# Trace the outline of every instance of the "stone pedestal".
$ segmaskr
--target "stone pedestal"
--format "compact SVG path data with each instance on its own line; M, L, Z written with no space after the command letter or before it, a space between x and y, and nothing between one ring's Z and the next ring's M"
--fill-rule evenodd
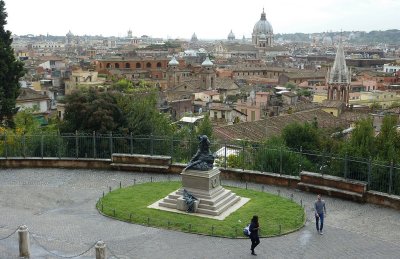
M182 182L183 188L187 189L187 190L191 189L195 189L201 191L206 191L208 192L219 186L220 186L220 172L218 168L214 168L208 171L192 170L186 170L181 173L182 178Z
M207 171L193 170L186 170L181 173L182 177L182 183L183 187L169 195L160 202L158 206L185 211L188 209L183 199L183 190L186 190L196 198L198 199L195 204L195 212L215 216L219 215L239 201L241 200L237 195L229 190L224 189L220 184L220 172L217 167Z

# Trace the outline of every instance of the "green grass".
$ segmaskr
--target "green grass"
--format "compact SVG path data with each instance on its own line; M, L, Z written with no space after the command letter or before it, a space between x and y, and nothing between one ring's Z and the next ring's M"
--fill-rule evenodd
M258 215L261 229L260 233L261 237L275 236L291 232L301 228L304 224L304 211L300 205L288 199L267 193L231 187L225 187L240 196L250 198L250 201L222 221L185 214L176 213L147 208L147 206L165 197L170 193L181 187L181 182L158 182L156 183L145 183L115 190L109 193L99 200L96 205L97 209L105 215L124 221L156 227L186 232L191 232L200 234L229 237L244 237L242 233L243 227L248 224L253 215Z

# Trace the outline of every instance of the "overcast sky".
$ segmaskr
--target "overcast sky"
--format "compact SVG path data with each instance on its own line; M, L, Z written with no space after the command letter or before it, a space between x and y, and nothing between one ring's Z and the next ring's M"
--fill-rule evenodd
M153 37L172 38L190 38L194 32L199 39L226 39L231 29L237 38L250 37L255 23L260 19L261 11L265 8L266 17L271 24L275 33L289 33L300 32L307 33L333 31L367 31L376 30L399 29L400 25L400 0L271 0L267 1L257 0L242 1L238 0L204 0L200 1L170 0L74 0L4 0L8 15L6 28L14 34L22 35L29 34L40 35L38 34L65 35L69 30L76 35L126 36L128 29L132 30L134 36L148 35Z

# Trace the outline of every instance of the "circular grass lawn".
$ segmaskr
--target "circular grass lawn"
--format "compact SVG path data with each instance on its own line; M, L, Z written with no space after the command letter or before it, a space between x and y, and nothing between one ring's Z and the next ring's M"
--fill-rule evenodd
M155 182L134 185L129 187L117 189L109 193L99 200L96 205L97 209L104 215L120 220L160 228L170 229L178 231L209 235L235 238L240 237L245 237L243 234L243 229L250 221L253 215L259 215L260 231L260 237L266 237L275 236L293 232L304 226L305 222L304 209L298 204L289 199L268 193L231 187L223 187L231 190L238 195L242 197L250 198L250 201L227 217L223 220L218 220L195 216L188 213L184 214L171 212L148 208L147 207L181 187L181 182Z

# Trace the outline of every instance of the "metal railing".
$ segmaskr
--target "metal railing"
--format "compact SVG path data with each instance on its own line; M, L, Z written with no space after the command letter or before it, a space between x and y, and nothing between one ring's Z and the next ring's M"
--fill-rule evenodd
M390 194L400 195L400 165L375 161L368 158L353 157L349 154L342 155L302 150L292 150L285 147L268 147L261 143L241 141L223 143L213 142L210 149L217 154L216 165L225 168L235 168L245 170L253 170L263 172L270 172L285 175L299 176L302 170L331 175L367 182L369 189ZM49 135L0 135L0 157L7 158L11 157L24 158L43 158L110 159L113 153L160 155L170 156L173 162L187 163L196 151L198 143L192 139L184 140L171 137L162 137L150 135L144 136L105 134L88 134L77 132L73 134Z

